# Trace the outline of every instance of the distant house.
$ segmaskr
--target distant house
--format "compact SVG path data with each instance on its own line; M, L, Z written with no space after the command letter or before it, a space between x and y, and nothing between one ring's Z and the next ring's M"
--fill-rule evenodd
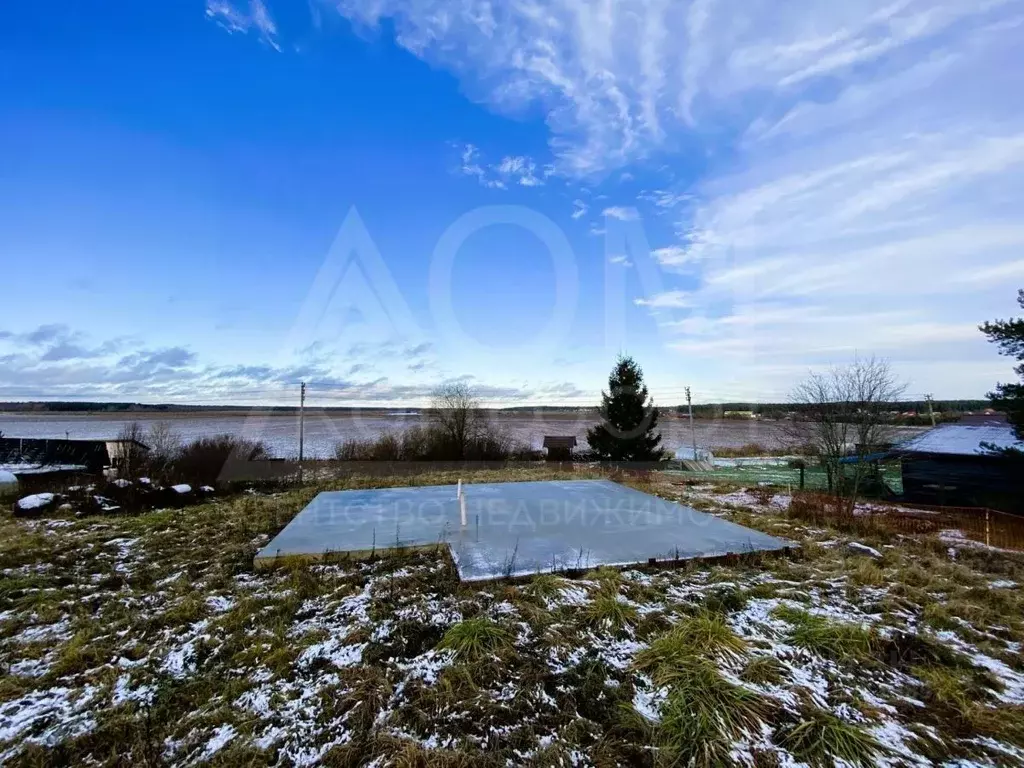
M1007 424L968 425L950 424L936 427L893 448L893 453L901 459L903 480L903 497L907 502L948 506L974 506L1024 512L1024 458L1015 458L990 450L986 446L998 449L1015 448L1024 450L1024 443L1016 439L1012 427Z
M564 461L571 460L573 451L577 445L577 438L571 435L569 436L544 436L543 445L547 452L547 459L550 461Z
M58 480L83 475L101 475L105 470L116 468L124 457L130 453L129 442L135 450L144 451L149 448L138 441L73 439L54 439L3 437L0 441L0 470L16 475L20 485L43 485Z

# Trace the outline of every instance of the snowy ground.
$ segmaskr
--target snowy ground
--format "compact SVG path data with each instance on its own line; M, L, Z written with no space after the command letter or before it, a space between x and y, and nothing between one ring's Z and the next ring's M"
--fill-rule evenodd
M515 584L460 585L449 563L429 552L363 564L329 563L310 568L254 572L251 558L313 492L212 502L185 510L94 520L4 520L0 547L0 763L111 763L341 765L552 765L669 764L773 766L820 765L1024 765L1024 619L1021 612L1024 557L932 538L858 539L881 557L855 554L846 535L787 519L783 497L682 487L655 479L652 490L804 545L800 555L655 572L599 570L570 580L548 575Z

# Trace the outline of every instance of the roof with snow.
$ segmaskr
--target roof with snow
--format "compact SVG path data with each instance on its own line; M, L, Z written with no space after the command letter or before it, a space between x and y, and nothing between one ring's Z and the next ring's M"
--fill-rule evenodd
M980 426L952 424L939 426L897 446L895 450L901 453L921 453L972 456L988 454L981 444L990 444L1000 449L1013 448L1024 450L1024 442L1017 440L1011 425L986 425Z
M112 443L117 441L66 439L0 437L0 464L7 470L21 475L35 469L36 473L43 471L89 470L98 471L112 463L108 442Z

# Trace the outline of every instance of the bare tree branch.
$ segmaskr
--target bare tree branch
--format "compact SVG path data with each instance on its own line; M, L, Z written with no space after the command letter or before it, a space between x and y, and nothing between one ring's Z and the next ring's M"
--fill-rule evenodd
M469 386L462 382L448 382L435 389L432 397L431 414L432 418L451 445L454 452L460 459L466 458L469 446L479 437L482 430L483 420L480 403Z
M872 467L864 458L894 441L895 431L889 408L904 395L906 386L895 378L887 361L872 357L867 359L857 359L845 367L834 367L824 373L813 373L795 388L791 395L791 401L802 406L801 412L779 427L788 439L804 444L812 444L817 448L827 475L829 489L846 502L847 511L852 514L857 493ZM856 460L844 465L841 459L854 456Z

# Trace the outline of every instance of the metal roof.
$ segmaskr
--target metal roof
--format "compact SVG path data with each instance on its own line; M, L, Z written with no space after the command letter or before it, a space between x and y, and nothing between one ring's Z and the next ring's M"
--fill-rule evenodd
M1010 425L991 425L979 426L952 424L936 427L895 447L894 451L900 453L921 453L959 455L982 455L987 452L982 448L982 443L991 444L999 448L1016 448L1024 450L1024 442L1017 440Z

